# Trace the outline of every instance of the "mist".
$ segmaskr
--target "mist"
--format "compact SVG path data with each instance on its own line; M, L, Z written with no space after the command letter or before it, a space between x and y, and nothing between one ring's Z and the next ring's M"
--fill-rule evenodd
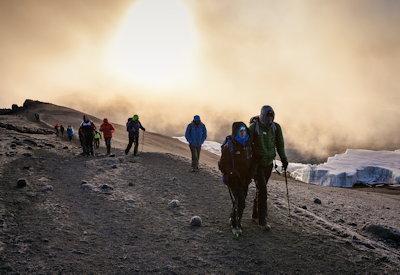
M194 114L199 114L208 127L210 139L221 141L229 132L232 121L242 120L247 123L251 117L258 114L262 105L269 104L275 109L277 122L282 125L291 160L301 161L320 160L349 148L380 149L400 149L400 82L396 79L400 68L400 2L364 0L340 1L238 1L192 1L184 1L193 19L199 39L197 62L197 80L189 85L164 88L147 87L119 81L105 71L101 62L105 45L116 30L127 9L136 3L129 1L66 1L0 1L0 106L7 106L31 98L64 105L124 124L128 116L138 113L143 123L149 130L169 135L181 135Z

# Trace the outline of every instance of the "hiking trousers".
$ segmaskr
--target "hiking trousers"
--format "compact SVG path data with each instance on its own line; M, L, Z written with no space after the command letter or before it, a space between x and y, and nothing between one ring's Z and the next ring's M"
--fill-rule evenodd
M245 203L248 191L248 188L249 182L243 181L243 182L239 180L240 179L236 177L236 178L228 180L228 181L227 185L230 190L234 200L233 202L231 214L230 216L231 220L231 226L235 228L236 227L241 227L241 223L243 212L245 208Z
M192 164L191 164L193 169L198 169L199 163L200 154L201 150L201 146L197 146L189 145L190 150L191 152Z
M135 135L133 136L129 136L129 141L127 147L125 151L125 154L128 154L134 142L134 156L136 156L138 152L139 140L139 135Z
M106 137L108 138L104 138L107 151L107 155L111 154L110 153L111 147L111 137Z
M271 164L265 167L258 165L256 172L255 180L256 186L256 192L254 200L252 219L258 219L259 225L266 225L267 211L267 184L272 172L273 164Z
M98 149L100 145L100 139L94 139L94 145L96 149Z
M93 141L94 137L93 134L85 134L83 140L83 150L85 155L94 155L93 146Z

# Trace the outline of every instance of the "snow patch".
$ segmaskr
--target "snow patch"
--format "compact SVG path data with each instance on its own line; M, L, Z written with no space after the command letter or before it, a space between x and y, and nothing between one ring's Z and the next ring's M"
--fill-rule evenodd
M203 149L219 156L221 155L221 143L220 143L213 141L208 141L206 140L202 146L202 150ZM184 136L182 137L173 137L184 143L189 144Z
M328 158L327 162L317 165L297 163L289 163L288 170L292 178L303 182L325 186L346 187L352 187L355 183L368 184L377 184L381 183L392 184L400 184L400 150L390 151L378 151L358 149L348 149L345 153L336 155ZM206 141L201 148L219 156L221 155L221 144L214 141ZM187 144L185 137L174 137L178 140ZM276 159L276 163L280 168L282 165L280 161Z

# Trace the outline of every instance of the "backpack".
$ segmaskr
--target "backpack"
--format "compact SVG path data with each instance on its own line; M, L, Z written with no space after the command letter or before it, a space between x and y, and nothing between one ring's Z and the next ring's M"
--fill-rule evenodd
M255 125L252 139L253 139L254 142L256 139L260 134L260 128L259 123L260 125L259 116L255 116L250 119L250 124L254 123ZM276 123L274 122L272 122L271 129L273 133L273 135L275 139L275 145L276 143L277 138Z
M129 128L128 127L130 123L132 120L131 116L130 118L128 118L126 125L126 131L130 132L129 131Z
M224 142L221 146L221 152L222 152L224 147L227 146L229 151L232 162L231 164L233 169L235 168L235 147L233 143L233 139L232 136L227 136ZM247 149L246 150L246 160L251 159L253 155L249 155ZM218 165L220 170L222 171L222 163L219 162ZM251 147L250 142L249 143L246 147L249 146Z

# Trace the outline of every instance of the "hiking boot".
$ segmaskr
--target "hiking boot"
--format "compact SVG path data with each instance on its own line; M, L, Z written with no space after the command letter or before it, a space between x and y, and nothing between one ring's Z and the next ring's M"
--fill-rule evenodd
M271 230L271 226L267 223L264 225L259 225L260 229L263 231L270 231Z

